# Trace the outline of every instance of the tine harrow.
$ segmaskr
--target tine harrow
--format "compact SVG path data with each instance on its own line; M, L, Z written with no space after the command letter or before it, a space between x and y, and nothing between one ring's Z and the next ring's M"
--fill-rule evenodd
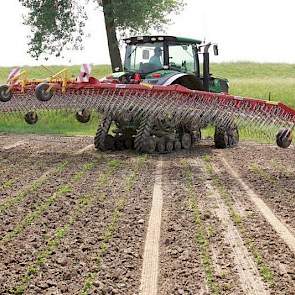
M212 125L227 128L234 124L252 132L256 130L264 136L275 138L275 134L277 134L277 141L287 137L290 141L295 124L295 111L282 103L275 103L257 99L190 90L179 85L163 86L153 86L145 84L121 84L101 82L91 77L88 82L78 82L74 80L68 80L66 72L63 71L46 80L30 81L26 79L26 73L21 73L6 84L0 87L0 114L8 114L29 113L36 119L36 110L68 110L76 112L95 110L102 113L108 114L115 118L140 121L144 119L155 120L172 120L175 126L195 125L202 126ZM284 131L276 133L283 127Z

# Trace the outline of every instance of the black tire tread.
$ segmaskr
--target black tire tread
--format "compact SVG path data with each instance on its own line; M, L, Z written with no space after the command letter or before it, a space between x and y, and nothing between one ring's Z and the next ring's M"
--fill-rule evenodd
M112 117L108 115L106 115L102 120L98 129L95 136L94 141L94 145L97 150L102 151L106 151L107 149L105 142L110 128L112 123Z

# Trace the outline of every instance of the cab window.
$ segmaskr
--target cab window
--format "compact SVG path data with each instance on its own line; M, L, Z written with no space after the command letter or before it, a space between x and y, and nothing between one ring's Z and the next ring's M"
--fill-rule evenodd
M194 50L193 45L190 44L186 45L179 45L175 44L177 45L169 45L169 65L170 69L185 72L191 72L191 73L195 72L195 67Z

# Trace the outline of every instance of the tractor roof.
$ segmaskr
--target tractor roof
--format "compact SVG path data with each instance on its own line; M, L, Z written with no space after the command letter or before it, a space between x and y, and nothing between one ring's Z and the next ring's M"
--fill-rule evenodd
M124 39L124 41L128 44L148 43L158 42L169 41L180 43L191 44L200 44L203 42L201 41L196 39L181 37L170 36L158 35L153 35L151 36L136 36Z

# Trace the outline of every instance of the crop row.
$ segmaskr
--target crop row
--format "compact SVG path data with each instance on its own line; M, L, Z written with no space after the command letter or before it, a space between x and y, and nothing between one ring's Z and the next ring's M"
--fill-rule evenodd
M68 164L67 160L59 165L55 168L48 171L36 180L31 183L31 184L20 191L17 195L4 200L0 203L0 215L5 213L11 207L19 204L26 199L26 197L36 191L40 188L47 182L50 177L58 177L64 170Z
M79 217L80 217L84 214L85 210L93 205L93 203L103 203L105 199L105 195L99 193L99 191L108 185L106 179L111 176L114 172L120 165L120 161L109 160L107 164L107 169L101 172L95 188L91 193L86 195L82 195L79 199L77 204L70 213L67 218L68 222L62 226L56 229L52 237L46 242L46 246L41 249L36 256L36 259L28 267L26 273L22 277L19 284L11 289L10 292L14 294L23 294L26 290L30 282L38 273L41 269L42 265L44 265L49 257L54 253L61 243L61 242L69 232L70 228L75 224ZM92 165L90 164L84 166L84 170L77 173L72 177L76 181L82 178L85 171L92 169Z
M124 208L128 198L128 195L132 190L135 184L139 177L139 172L146 160L146 156L142 157L139 157L136 162L131 165L132 172L124 178L122 186L122 190L126 192L116 201L115 207L111 215L112 217L110 223L106 225L105 229L102 235L102 240L98 246L98 248L95 259L96 263L96 267L94 271L88 273L85 280L83 288L80 295L85 295L89 294L89 293L92 288L99 271L102 260L102 258L108 250L109 244L113 236L117 229L119 220L123 213Z
M203 222L201 216L200 210L198 205L198 201L197 194L194 187L194 182L193 175L191 167L187 161L182 161L182 165L184 169L185 173L185 186L186 192L188 196L190 210L192 210L194 216L194 220L196 228L196 243L200 251L201 255L201 260L202 264L205 274L207 283L212 295L213 294L220 294L220 288L215 278L214 273L214 267L210 251L208 233L210 231Z
M205 168L208 174L212 179L214 187L216 188L219 194L228 208L229 213L234 223L238 227L239 231L243 238L245 244L247 248L253 256L256 263L261 276L263 280L271 286L272 286L273 282L273 272L270 267L266 261L263 257L256 245L255 239L252 239L246 236L247 228L245 224L244 225L243 219L240 215L235 208L233 199L231 194L224 185L218 174L215 170L210 157L204 157L205 164Z
M15 226L13 230L7 233L4 237L0 238L0 244L5 244L9 242L21 233L37 219L53 204L62 196L72 191L72 185L65 184L58 188L58 190L50 197L44 201L37 205L36 209L28 214ZM80 180L85 173L90 170L94 167L94 163L88 163L83 166L81 170L74 175L70 181L76 181ZM43 182L41 181L34 183L30 188L29 192L33 191L41 187ZM20 194L17 199L18 202L22 200L28 193L26 190L26 194ZM10 200L15 202L14 199Z

